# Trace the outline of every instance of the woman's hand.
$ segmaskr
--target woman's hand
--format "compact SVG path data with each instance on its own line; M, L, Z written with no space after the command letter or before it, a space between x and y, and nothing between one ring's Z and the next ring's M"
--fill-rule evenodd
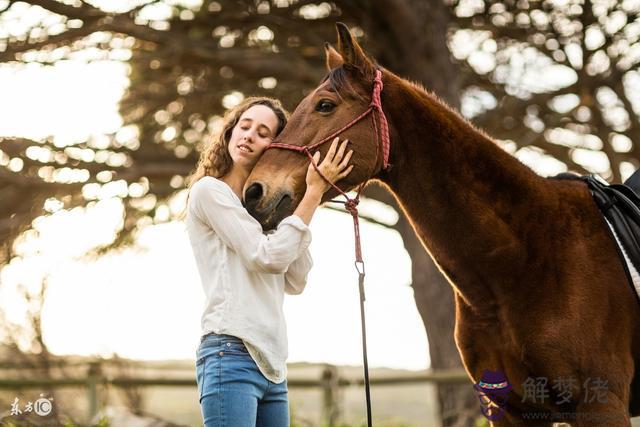
M320 153L316 152L313 157L313 161L318 165L318 168L327 180L334 183L347 176L354 167L348 164L354 150L349 150L345 155L348 140L344 140L338 148L339 137L336 137L332 142L331 146L322 162L318 164L321 158ZM293 214L300 217L304 223L308 225L324 194L331 186L323 177L319 175L312 164L310 164L307 171L306 178L307 189L302 199Z
M324 159L319 163L321 157L320 152L316 152L313 157L314 162L318 165L318 168L327 180L334 184L348 175L353 168L353 165L347 165L353 153L353 149L346 152L346 148L349 141L345 139L338 147L339 138L337 136L332 142L330 147ZM306 178L307 191L317 192L321 195L325 193L332 186L315 170L314 165L310 163L307 171Z

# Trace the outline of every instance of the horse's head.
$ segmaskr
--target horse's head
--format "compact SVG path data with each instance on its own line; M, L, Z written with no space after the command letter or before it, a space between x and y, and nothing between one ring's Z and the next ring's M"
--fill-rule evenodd
M310 147L310 154L320 150L323 158L330 145L328 138L337 133L342 140L349 139L349 147L354 151L351 162L354 166L352 172L344 179L337 183L338 187L346 191L379 174L383 167L383 157L378 115L372 122L375 111L356 123L341 131L370 107L377 66L365 54L344 24L338 23L337 27L338 35L338 51L325 43L326 63L329 73L317 88L304 98L292 114L287 125L278 137L277 142L291 145ZM294 211L304 194L306 187L305 178L310 159L304 152L274 147L266 151L253 170L244 187L244 198L247 209L267 229L274 228L280 220ZM335 196L337 192L332 189L324 195L323 202ZM327 138L328 143L313 146Z

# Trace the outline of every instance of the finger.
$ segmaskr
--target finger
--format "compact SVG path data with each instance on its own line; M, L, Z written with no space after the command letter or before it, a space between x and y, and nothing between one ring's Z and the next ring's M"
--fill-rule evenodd
M334 163L336 163L340 161L343 158L345 150L349 141L347 140L349 139L345 139L340 145L338 151L335 156L334 159Z
M345 169L348 164L349 161L352 156L353 152L353 150L350 150L347 154L342 160L338 166L338 169L341 170L341 171Z
M314 170L315 170L314 164L316 164L317 166L319 159L320 161L320 152L316 152L312 157L312 159L313 161L309 163L308 168L309 171Z
M326 155L325 156L325 160L329 161L327 162L332 162L334 158L336 151L337 145L340 137L336 137L332 142L330 147Z
M352 170L354 166L355 165L350 165L350 166L338 175L336 181L338 181L341 179L342 179L348 175Z
M354 165L349 165L346 169L342 171L338 174L336 176L336 180L339 180L347 176L353 169Z

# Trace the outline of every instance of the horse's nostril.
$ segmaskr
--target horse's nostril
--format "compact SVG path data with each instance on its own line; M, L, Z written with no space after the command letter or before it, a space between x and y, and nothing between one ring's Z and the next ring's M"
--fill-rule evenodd
M259 201L262 197L264 192L262 184L257 182L250 185L246 190L244 196L245 204L255 206Z

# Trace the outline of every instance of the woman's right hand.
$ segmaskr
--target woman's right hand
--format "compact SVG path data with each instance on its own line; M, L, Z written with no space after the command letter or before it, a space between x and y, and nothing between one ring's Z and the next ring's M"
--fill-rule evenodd
M353 170L353 165L348 164L354 150L345 151L349 142L346 138L338 147L339 138L337 136L332 142L328 152L320 164L319 162L321 158L320 152L316 152L313 157L313 160L324 177L320 176L311 163L309 164L306 176L307 191L317 191L319 194L323 194L332 187L326 180L334 184L348 175Z

